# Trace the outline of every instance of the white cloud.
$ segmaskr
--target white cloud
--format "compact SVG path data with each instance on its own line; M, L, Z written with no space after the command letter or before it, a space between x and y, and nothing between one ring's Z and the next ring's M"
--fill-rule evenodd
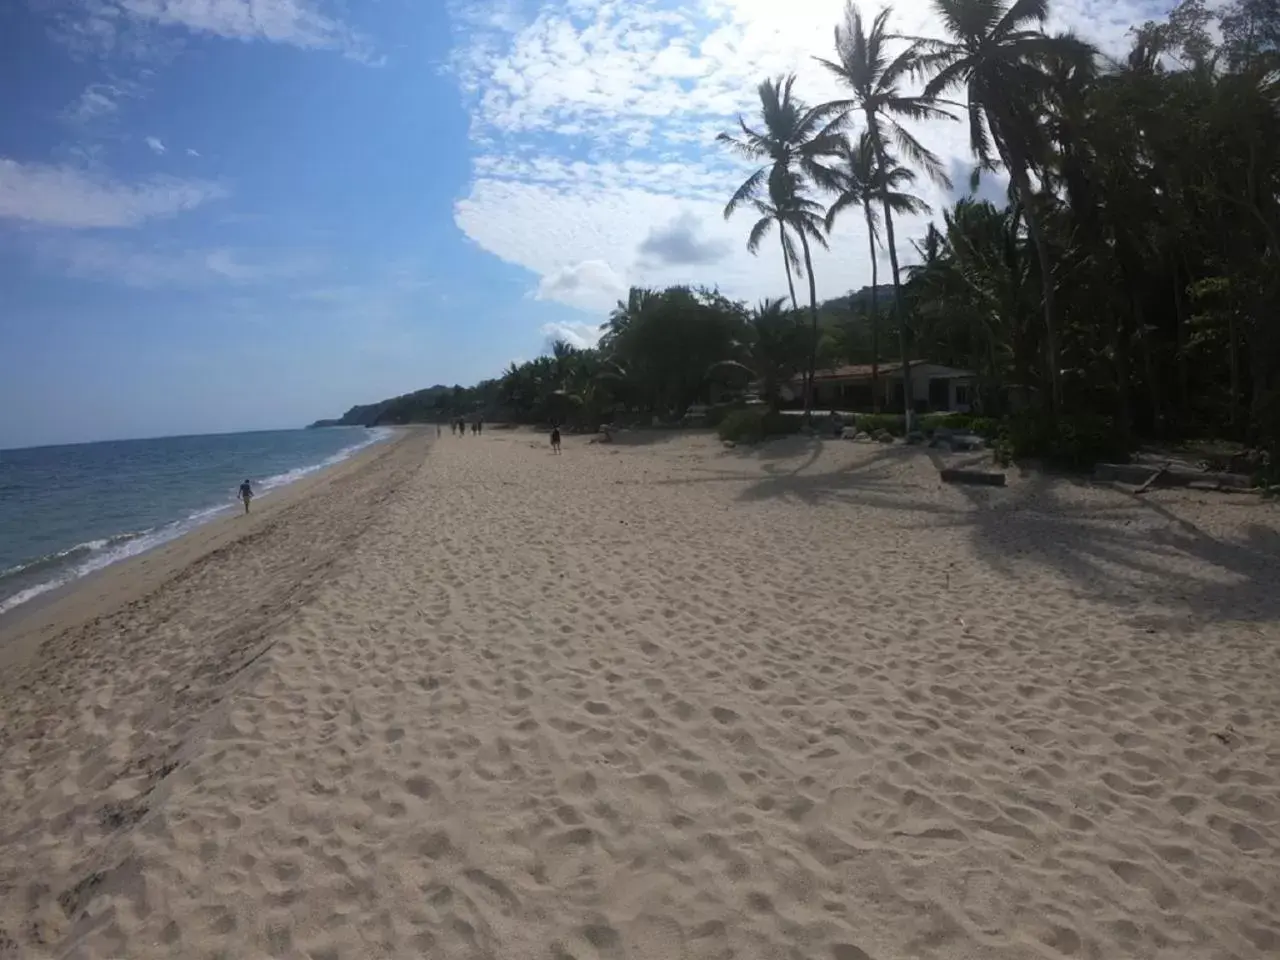
M187 250L163 246L155 247L119 241L62 236L47 238L35 247L36 256L48 267L78 278L108 282L141 289L223 286L243 287L296 278L317 272L322 265L318 257L305 254L282 255L277 252L248 251L223 248Z
M121 99L136 95L136 88L132 85L102 82L91 84L84 89L78 98L63 111L62 118L73 123L86 124L114 117L118 113Z
M549 340L562 340L579 349L586 349L594 347L598 342L601 336L600 324L596 324L572 322L553 322L542 325L540 332ZM524 361L512 361L518 365Z
M602 260L586 260L558 267L542 277L534 294L536 300L552 300L589 310L602 309L613 305L627 290L626 282L609 263Z
M785 5L774 0L695 0L677 5L637 0L552 0L534 7L511 0L456 2L453 12L457 41L453 63L468 101L477 156L471 188L454 210L458 226L483 248L540 276L537 295L598 312L613 302L601 292L589 297L574 271L592 260L607 265L614 278L648 284L676 282L715 284L732 296L753 299L785 293L785 279L775 241L753 259L744 248L751 220L745 213L724 225L722 206L747 171L713 142L716 133L756 110L756 86L766 76L795 71L798 92L812 103L834 98L841 92L813 57L832 54L832 29L841 19L845 0L809 0ZM1128 28L1154 15L1146 0L1055 0L1051 29L1071 27L1112 53L1126 47ZM849 217L833 238L833 250L813 252L819 296L829 297L870 281L867 241L856 217ZM699 265L643 255L642 246L685 214L697 219L700 243L727 243L725 258ZM950 165L970 166L965 125L934 122L916 131ZM939 34L929 0L905 0L895 5L892 27L905 34ZM901 259L911 260L909 240L923 233L928 218L904 218L898 229ZM938 209L950 198L933 184L922 183L919 192Z
M26 164L0 157L0 217L54 227L77 228L115 228L136 226L148 220L172 216L228 195L225 188L213 182L162 177L135 184L128 184L94 175L72 167L30 163Z
M192 148L186 148L185 152L189 157L198 158L202 156L196 149Z
M370 44L335 16L324 13L319 5L309 0L61 0L56 17L55 35L74 50L81 52L124 53L145 57L153 41L148 32L171 29L244 41L264 41L311 49L338 50L352 58L371 62Z
M144 142L152 152L158 155L162 155L166 152L166 148L162 141L157 137L153 136L148 136L144 138Z

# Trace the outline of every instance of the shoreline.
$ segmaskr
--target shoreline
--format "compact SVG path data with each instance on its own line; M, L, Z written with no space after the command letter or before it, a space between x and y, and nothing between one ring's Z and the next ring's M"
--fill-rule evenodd
M353 552L425 461L429 445L424 431L405 431L281 489L251 513L215 519L164 545L78 581L43 607L0 631L0 888L15 895L0 898L0 956L18 940L35 956L69 937L77 913L67 903L68 878L95 874L131 836L131 828L168 795L167 777L214 729L239 690L257 675L281 628L351 561Z
M236 502L226 516L215 516L137 554L120 559L82 576L72 578L0 613L0 671L14 667L12 650L19 637L39 628L27 622L42 614L51 621L57 621L60 612L50 609L74 602L81 593L95 593L105 601L115 592L136 593L136 574L164 565L156 559L171 550L177 554L185 554L184 544L190 544L189 538L210 534L220 527L218 539L243 531L243 516ZM255 498L251 518L283 508L322 480L335 476L344 469L363 462L376 451L401 441L404 430L397 428L384 439L371 441L343 459L329 465L317 468L293 481L272 487ZM99 609L95 616L109 611ZM110 584L98 584L109 578Z

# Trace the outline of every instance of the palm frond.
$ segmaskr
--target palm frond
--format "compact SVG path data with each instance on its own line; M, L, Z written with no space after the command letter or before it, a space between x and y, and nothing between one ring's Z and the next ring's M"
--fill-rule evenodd
M812 241L820 246L824 249L829 249L829 244L826 233L821 219L815 221L808 219L800 221L797 225L797 229L801 231Z
M998 36L1004 36L1026 27L1029 24L1042 24L1048 19L1048 0L1015 0L996 24L992 32Z
M746 180L739 187L726 205L724 212L725 219L729 219L740 205L753 199L757 194L769 171L768 167L762 167L757 170Z
M768 156L767 151L762 149L759 142L759 136L748 129L740 117L740 122L749 135L746 139L740 139L727 133L720 133L716 138L718 142L726 144L736 154L745 160L759 160L763 156Z
M753 226L750 232L747 243L747 250L753 255L757 255L761 244L770 231L776 219L771 216L763 216Z
M750 377L756 377L758 373L750 367L738 361L732 360L722 360L711 364L708 368L706 374L709 377L716 375L733 374L744 374Z
M921 50L916 43L909 41L907 47L885 66L882 72L879 86L885 90L896 90L899 83L911 78L915 72L915 63L920 55ZM887 39L898 39L895 37Z
M918 96L902 97L888 97L884 102L883 108L886 113L915 121L948 120L957 119L952 113L938 105L938 101Z
M851 207L861 207L865 201L864 197L857 193L851 192L846 192L839 195L829 208L824 219L824 225L828 234L833 230L836 220L840 214Z
M956 50L940 50L935 54L922 57L917 61L917 69L921 75L933 74L924 87L922 96L935 100L947 91L963 85L967 82L972 72L972 63L966 55Z
M888 192L882 196L893 212L914 215L926 215L932 213L932 207L924 200L913 195L899 192Z
M952 185L949 177L940 159L903 126L894 121L892 128L895 141L902 152L909 160L921 168L937 183L949 189Z
M879 181L884 187L892 190L901 187L914 185L918 179L914 171L908 167L894 165L895 162L891 156L886 158L889 165L889 169L880 173Z
M815 132L805 146L807 152L814 156L836 152L845 139L845 135L851 125L852 106L845 108L837 107L835 101L809 112L811 116L820 119L829 118L821 129ZM820 111L826 111L820 115Z
M988 166L993 164L992 145L981 103L971 100L968 106L968 115L971 150L981 166Z

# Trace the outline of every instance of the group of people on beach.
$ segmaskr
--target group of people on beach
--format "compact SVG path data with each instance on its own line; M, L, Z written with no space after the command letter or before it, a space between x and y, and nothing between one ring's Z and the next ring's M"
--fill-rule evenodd
M251 501L255 495L251 483L250 479L246 478L239 488L237 498L243 503L245 515L249 513ZM559 427L557 423L553 423L550 433L550 442L553 454L559 455L561 451L561 436ZM457 436L465 436L468 424L464 418L459 418L451 422L451 432ZM471 433L475 435L481 435L483 430L483 418L478 418L470 424ZM437 423L437 436L441 435L441 428Z
M561 454L561 436L558 424L553 422L550 434L550 442L553 453L557 455ZM456 436L466 436L468 424L465 418L460 417L450 422L451 433ZM481 435L483 431L483 418L479 417L470 423L470 432L474 435ZM437 436L441 436L441 427L437 422Z

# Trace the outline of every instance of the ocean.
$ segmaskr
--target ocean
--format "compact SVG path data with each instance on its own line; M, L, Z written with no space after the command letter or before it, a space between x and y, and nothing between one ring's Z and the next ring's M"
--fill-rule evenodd
M43 593L173 539L199 525L241 508L236 498L239 485L247 476L259 497L346 458L361 449L390 436L390 429L351 427L117 441L0 451L0 615Z

